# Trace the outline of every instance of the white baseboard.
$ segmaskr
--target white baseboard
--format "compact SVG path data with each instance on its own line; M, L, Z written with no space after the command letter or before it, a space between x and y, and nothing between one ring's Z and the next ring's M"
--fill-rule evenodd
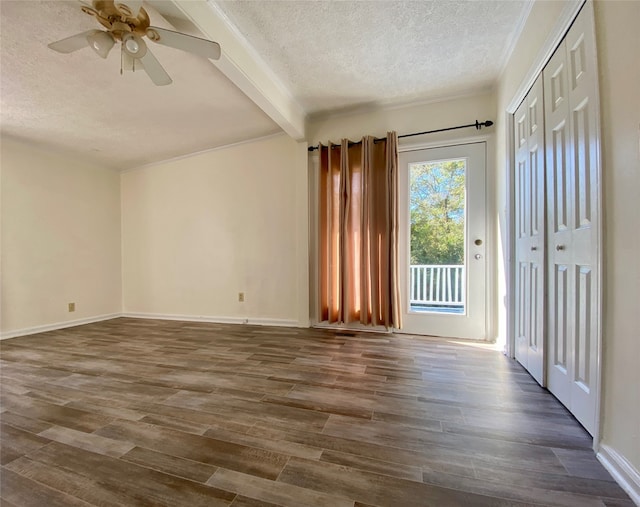
M108 314L96 316L61 322L37 326L10 331L0 333L0 340L50 331L92 323L108 320L121 317L122 313L114 313L112 314Z
M0 340L8 339L23 336L93 323L120 317L124 317L148 319L169 320L235 324L244 324L279 327L310 327L307 325L301 325L298 321L285 319L228 317L212 316L182 315L180 314L160 314L127 312L122 313L115 313L67 321L4 332L0 333Z
M305 327L295 320L264 318L207 316L176 314L161 314L133 312L125 312L120 315L123 317L147 319L170 320L196 322L221 323L228 324L243 324L282 327Z
M610 446L601 444L597 454L597 458L622 488L631 498L636 505L640 506L640 474L627 459Z

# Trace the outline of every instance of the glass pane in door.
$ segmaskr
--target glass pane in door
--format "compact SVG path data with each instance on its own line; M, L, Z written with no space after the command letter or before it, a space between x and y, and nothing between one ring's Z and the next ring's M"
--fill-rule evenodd
M410 312L433 312L455 314L465 314L466 297L465 254L465 205L466 201L465 190L466 159L453 159L439 161L419 162L409 164L410 208L410 265L409 296Z

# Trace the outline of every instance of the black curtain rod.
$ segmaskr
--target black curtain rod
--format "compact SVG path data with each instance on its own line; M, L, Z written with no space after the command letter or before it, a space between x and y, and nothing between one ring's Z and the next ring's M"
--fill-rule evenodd
M474 127L479 130L484 126L489 127L493 125L493 121L489 120L482 122L478 122L476 119L475 123L464 125L433 130L401 135L398 136L398 138L403 138L422 135L458 129ZM351 146L361 144L361 141L355 142L350 141L347 146ZM314 151L320 148L317 146L312 146L308 148L308 151ZM376 143L386 139L387 138L377 138L373 140L375 144ZM336 144L335 144L332 146L341 146Z

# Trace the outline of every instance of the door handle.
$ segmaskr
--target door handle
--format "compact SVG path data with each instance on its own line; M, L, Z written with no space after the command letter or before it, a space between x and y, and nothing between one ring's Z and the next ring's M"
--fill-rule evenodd
M531 251L537 251L537 246L531 246Z
M561 251L565 250L565 245L559 244L560 245L556 245L556 251Z

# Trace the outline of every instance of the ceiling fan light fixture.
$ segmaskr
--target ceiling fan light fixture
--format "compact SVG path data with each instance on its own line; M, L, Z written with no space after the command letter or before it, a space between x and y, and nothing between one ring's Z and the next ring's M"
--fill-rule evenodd
M87 40L91 48L102 58L106 59L110 51L114 47L115 42L112 36L109 32L101 31L97 32L87 36Z
M136 35L132 34L128 34L122 37L123 50L129 55L134 58L140 58L144 57L147 52L146 45L142 39Z
M128 39L125 43L125 45L129 52L134 54L138 52L139 50L139 45L137 41L135 39L131 38L132 39Z

